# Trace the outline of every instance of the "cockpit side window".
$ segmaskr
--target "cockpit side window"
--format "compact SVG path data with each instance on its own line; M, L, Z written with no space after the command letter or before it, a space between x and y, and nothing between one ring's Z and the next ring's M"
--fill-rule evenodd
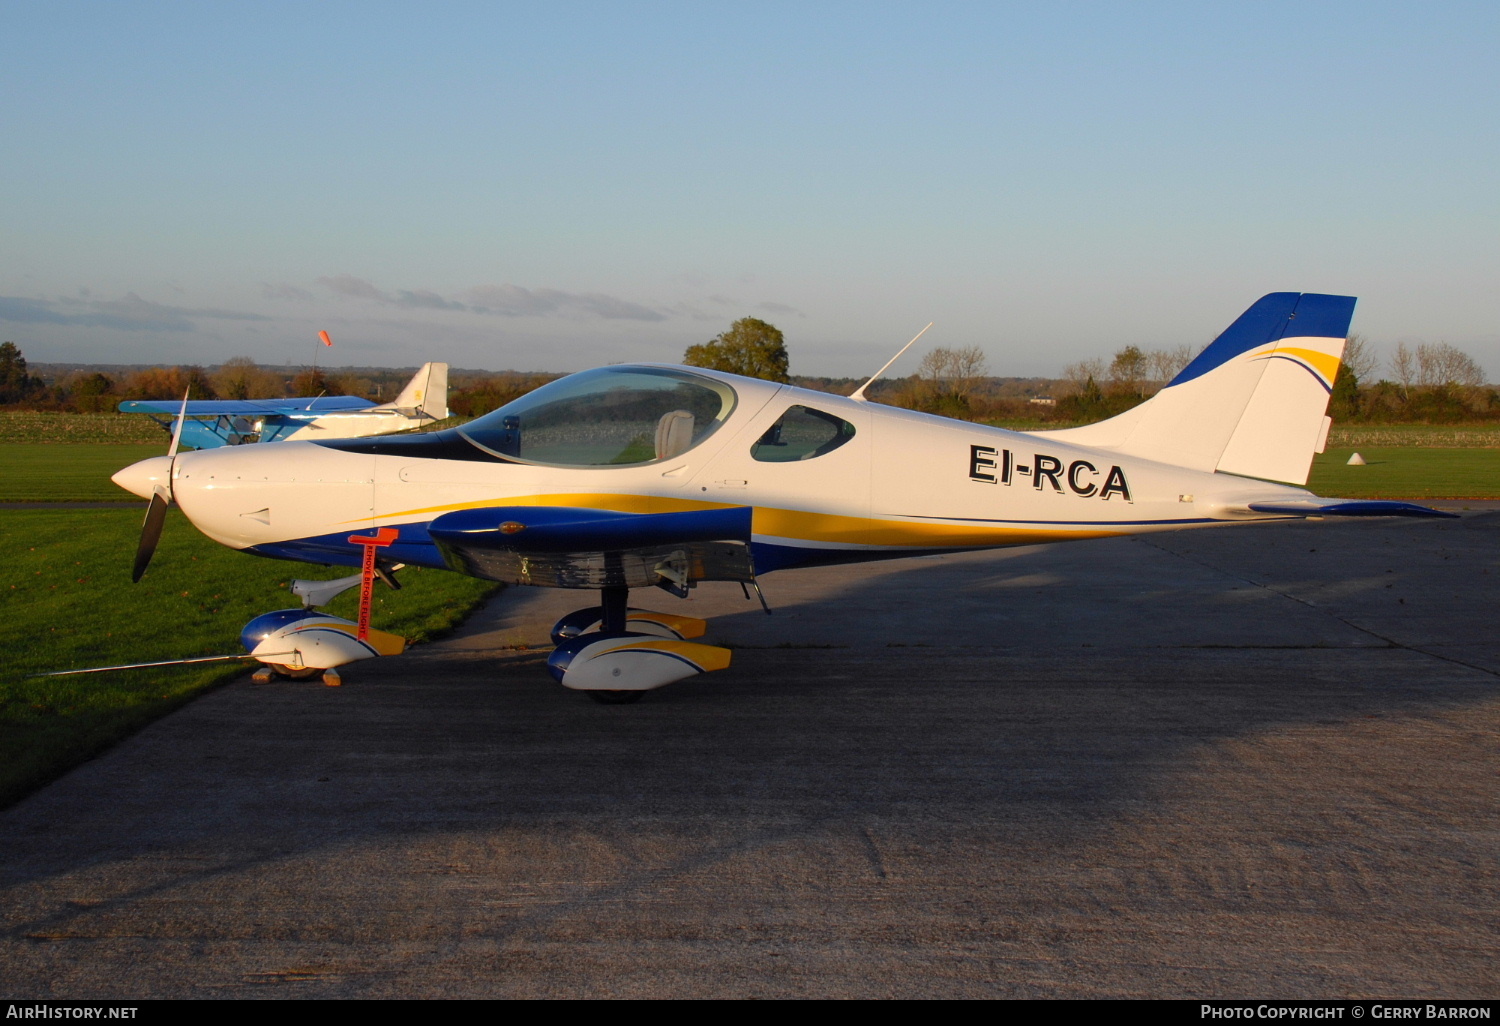
M751 449L751 456L755 461L777 463L810 460L826 454L840 447L855 436L854 425L831 414L804 406L791 406L761 437Z
M669 369L629 367L597 369L554 381L457 430L469 441L490 453L527 462L561 466L619 466L649 463L678 456L703 442L733 411L737 399L731 386L714 379Z

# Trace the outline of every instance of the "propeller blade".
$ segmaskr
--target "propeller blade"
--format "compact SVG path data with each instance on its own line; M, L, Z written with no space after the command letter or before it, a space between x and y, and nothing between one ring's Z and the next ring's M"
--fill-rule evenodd
M191 388L184 393L181 407L175 422L167 457L170 462L165 485L159 485L154 489L143 524L132 574L132 583L138 583L151 561L163 530L167 510L172 498L172 476L175 470L175 458L178 452Z
M168 502L163 489L159 488L153 493L143 524L132 575L132 583L140 580L151 560L161 535L168 506Z
M178 450L185 419L186 409L190 392L190 387L184 394L181 408L175 423L168 454L169 459L175 458Z

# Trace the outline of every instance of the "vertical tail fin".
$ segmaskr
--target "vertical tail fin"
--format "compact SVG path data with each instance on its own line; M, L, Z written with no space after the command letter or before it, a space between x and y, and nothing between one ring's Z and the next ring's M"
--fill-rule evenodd
M423 365L392 403L386 404L384 408L411 411L434 420L442 420L448 416L447 398L448 388L448 363L428 363Z
M1356 302L1353 297L1275 292L1257 301L1153 398L1133 409L1100 424L1048 433L1049 437L1190 468L1302 484L1306 482L1313 455L1323 449L1329 425L1326 410Z

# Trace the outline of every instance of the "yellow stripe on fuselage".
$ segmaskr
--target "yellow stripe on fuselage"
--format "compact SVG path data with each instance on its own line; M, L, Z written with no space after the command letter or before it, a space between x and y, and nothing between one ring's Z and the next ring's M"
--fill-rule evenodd
M954 548L1038 544L1052 541L1112 537L1126 532L1105 527L1082 529L1065 527L1030 528L968 523L946 523L823 513L759 506L753 508L752 531L756 537L804 542L903 548L926 547ZM415 518L459 510L497 506L530 506L569 507L631 513L667 513L732 508L738 504L646 495L610 493L561 493L486 499L412 509L344 522L354 524Z
M416 508L370 517L357 518L342 522L346 524L370 523L379 520L403 519L463 510L500 506L525 506L570 507L634 513L665 513L730 508L744 504L710 502L646 495L607 493L560 493L553 494L492 498Z
M978 524L960 524L844 516L756 506L753 517L753 531L756 535L805 541L893 547L980 547L1021 544L1033 544L1062 539L1078 539L1113 536L1124 532L1105 529L1078 530L1021 528Z

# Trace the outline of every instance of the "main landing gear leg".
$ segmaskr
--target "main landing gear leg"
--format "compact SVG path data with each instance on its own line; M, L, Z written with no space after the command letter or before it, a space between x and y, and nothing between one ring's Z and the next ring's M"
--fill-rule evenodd
M600 635L626 633L629 587L618 586L601 588L601 620ZM640 700L645 694L645 690L598 690L590 689L585 692L592 700L600 704L613 705L631 704Z
M601 633L618 633L626 630L629 587L618 586L601 588Z

